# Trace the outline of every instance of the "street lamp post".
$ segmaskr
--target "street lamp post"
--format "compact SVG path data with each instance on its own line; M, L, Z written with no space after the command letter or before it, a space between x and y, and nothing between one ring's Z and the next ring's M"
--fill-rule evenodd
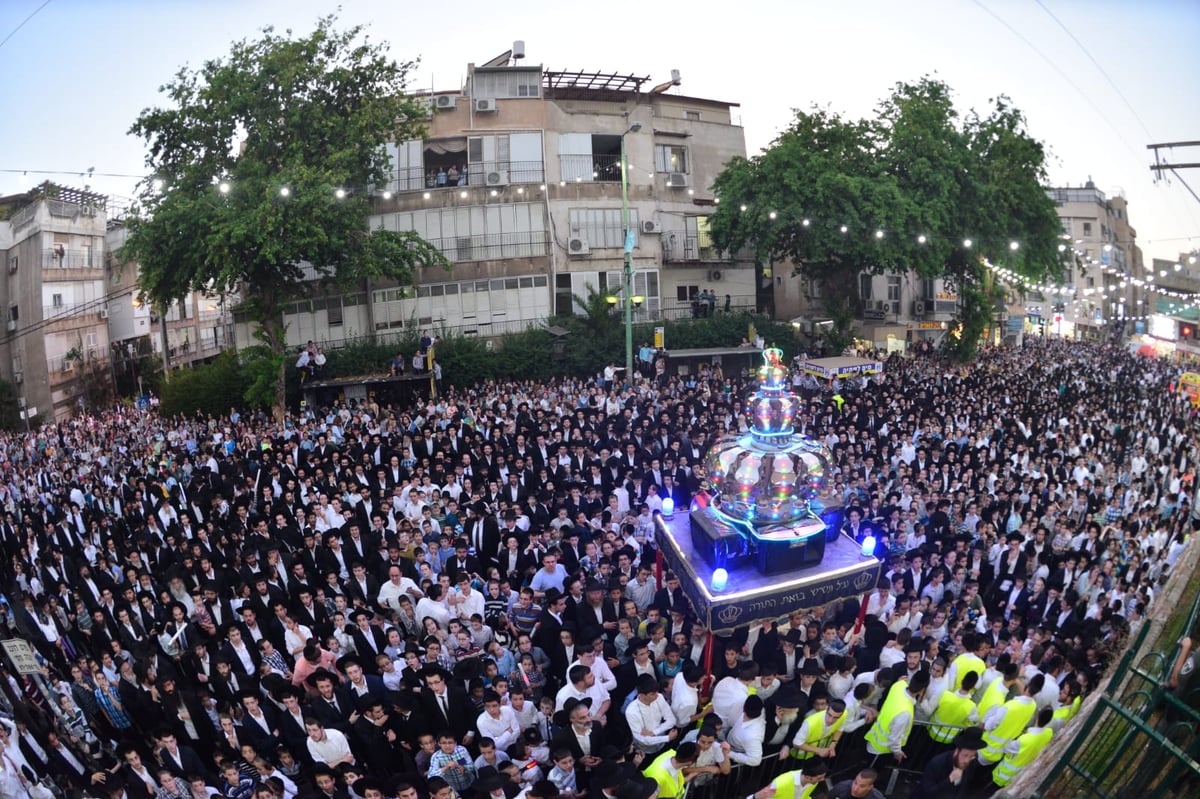
M622 219L625 235L623 261L624 322L625 330L625 376L629 386L634 384L634 373L632 324L633 318L633 286L632 253L634 238L631 230L628 197L628 173L626 135L631 132L635 133L641 129L641 122L632 122L621 137L621 178L622 200Z

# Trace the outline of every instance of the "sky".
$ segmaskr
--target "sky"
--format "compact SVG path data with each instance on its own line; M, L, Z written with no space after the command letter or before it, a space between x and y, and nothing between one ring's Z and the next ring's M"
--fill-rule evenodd
M550 69L615 72L650 77L650 86L669 79L671 69L681 70L679 93L739 103L734 120L744 126L749 155L758 152L787 126L795 110L820 105L853 117L867 116L896 83L931 75L948 82L962 111L988 108L989 99L1004 93L1025 113L1031 134L1048 145L1050 184L1078 186L1091 178L1103 192L1124 194L1146 261L1200 248L1200 205L1183 184L1200 193L1200 168L1155 182L1146 144L1200 139L1200 0L740 0L695 0L685 3L609 2L459 0L455 3L342 0L341 24L368 24L372 38L388 41L396 60L420 59L413 88L460 88L468 62L484 63L523 39L529 63ZM182 67L225 56L231 41L253 37L265 26L307 34L318 17L336 11L336 3L287 0L0 0L0 195L18 192L45 179L79 187L87 182L80 174L93 167L92 189L125 197L135 194L132 176L144 174L144 143L127 132L141 110L164 102L158 88ZM1174 163L1200 161L1200 147L1163 152Z

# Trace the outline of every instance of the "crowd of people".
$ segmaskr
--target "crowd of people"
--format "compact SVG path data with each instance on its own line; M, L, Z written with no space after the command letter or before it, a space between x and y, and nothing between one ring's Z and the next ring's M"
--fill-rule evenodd
M340 404L275 421L261 412L183 419L123 408L0 438L4 600L0 628L36 647L41 675L0 674L0 795L44 799L45 791L129 799L446 799L671 798L733 782L758 798L881 796L882 776L901 769L922 797L982 795L1013 778L1072 716L1137 626L1190 539L1195 439L1191 406L1169 389L1178 368L1103 345L1036 339L1021 347L986 350L968 367L932 355L889 358L883 375L839 388L800 383L799 431L829 444L849 536L875 535L886 567L859 626L857 601L794 612L715 638L689 609L677 575L656 573L654 514L666 496L683 508L705 486L704 455L717 438L746 432L747 376L706 373L623 385L617 381L489 382L406 408Z

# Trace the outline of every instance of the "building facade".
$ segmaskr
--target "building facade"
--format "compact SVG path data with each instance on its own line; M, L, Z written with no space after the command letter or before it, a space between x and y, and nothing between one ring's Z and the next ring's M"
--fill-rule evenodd
M1126 198L1118 193L1109 197L1089 179L1082 187L1049 188L1048 194L1055 202L1064 232L1064 246L1073 249L1076 263L1063 283L1063 292L1047 296L1027 298L1027 332L1096 339L1109 335L1127 335L1133 331L1134 323L1152 311L1150 292L1141 286L1146 277L1141 250L1137 243L1136 230L1130 223Z
M232 305L231 299L196 291L189 292L182 300L173 303L165 310L152 308L143 301L137 289L138 264L121 258L121 248L127 236L127 228L119 222L110 223L105 245L112 256L114 267L107 275L109 293L113 298L109 303L108 321L116 374L120 377L126 375L134 382L146 359L153 358L166 371L210 360L224 350L235 347L232 337Z
M32 418L47 420L65 419L86 404L86 398L101 380L111 386L108 329L107 259L105 246L106 198L93 193L46 183L26 193L0 198L0 255L7 267L0 285L0 307L4 308L5 330L0 342L0 376L14 384L17 396Z
M711 183L731 158L746 155L743 130L732 115L737 104L673 94L674 79L651 89L648 78L597 73L548 72L508 54L484 66L470 65L463 88L421 96L429 111L424 139L394 142L388 149L395 165L387 185L374 187L372 229L414 230L445 253L454 269L418 275L416 287L370 282L349 293L298 301L286 314L288 341L294 347L311 340L331 346L361 338L388 339L414 329L443 330L467 335L494 336L540 324L551 316L583 312L574 299L593 291L612 297L621 291L626 206L632 234L633 296L642 299L634 314L636 320L687 317L699 308L692 302L704 290L717 295L717 311L755 309L770 288L751 260L717 252L708 235L707 217L716 208Z

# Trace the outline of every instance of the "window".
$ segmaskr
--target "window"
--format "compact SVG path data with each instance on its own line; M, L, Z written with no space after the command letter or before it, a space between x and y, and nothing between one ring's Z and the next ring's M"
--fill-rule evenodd
M871 274L867 273L860 274L860 295L862 300L871 300L873 297L872 284L873 282Z
M701 119L701 115L699 111L689 110L684 110L684 119L691 121L698 121Z
M9 311L9 321L15 322L19 320L19 305L11 305Z
M1083 222L1083 237L1090 237L1092 234L1092 224L1089 222Z
M683 146L659 144L655 148L656 172L683 173L688 172L687 148Z
M52 294L52 307L57 308L61 308L64 304L63 299L63 295L60 293Z
M695 298L699 295L699 286L690 285L692 286L679 285L681 286L677 286L677 296L676 298L678 302L688 302Z
M327 322L329 326L339 326L343 325L343 308L341 303L335 298L330 300L327 309Z
M555 314L562 316L570 315L573 313L574 301L572 294L572 286L571 275L568 273L559 273L555 275Z
M591 248L624 248L624 229L621 208L613 209L569 209L569 224L572 237L577 236L586 240ZM638 244L639 221L636 209L629 209L629 222L636 248Z
M14 255L9 257L8 262L8 270L10 275L14 274L18 271L19 265L19 261L18 256Z
M887 279L887 299L891 302L899 302L901 290L901 277L897 275L889 275Z

